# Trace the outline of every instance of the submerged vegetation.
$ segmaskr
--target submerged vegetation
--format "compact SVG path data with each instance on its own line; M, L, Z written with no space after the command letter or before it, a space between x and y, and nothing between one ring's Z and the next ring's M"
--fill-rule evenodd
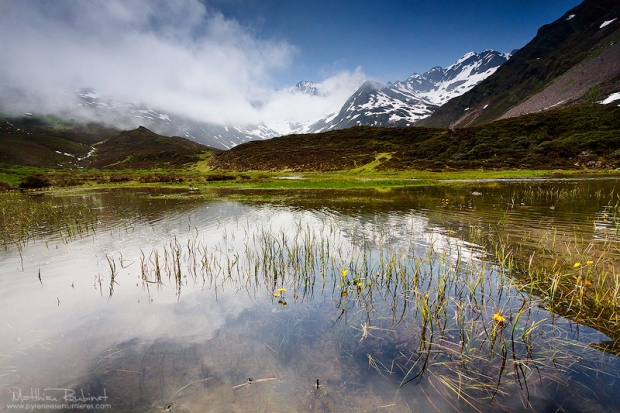
M543 251L547 259L553 254L554 264L548 267L533 253L526 262L520 261L521 244L511 242L500 233L488 234L491 241L486 249L471 250L472 244L432 237L422 244L413 227L405 230L404 242L397 242L391 228L340 228L328 222L318 228L299 222L294 229L244 228L240 231L244 241L238 249L226 240L236 235L223 233L223 243L214 248L201 242L198 232L181 244L177 239L141 258L142 281L148 284L175 283L179 295L189 281L216 291L229 285L254 295L267 294L280 306L295 303L311 303L319 296L329 296L333 304L332 327L339 361L362 374L369 368L387 379L398 382L400 390L424 381L455 408L463 403L476 411L485 410L485 404L508 409L519 399L522 408L541 408L535 403L543 387L567 385L561 398L571 394L572 376L586 377L596 383L602 378L620 381L617 370L608 368L605 359L594 348L613 353L620 351L619 307L620 303L620 274L616 274L617 251L610 240L590 244L581 250L565 244L569 257L554 245ZM298 341L308 339L299 326L279 335L272 349L282 361L289 361L302 344ZM556 316L562 316L603 331L612 340L598 343L576 340L574 328ZM613 405L614 394L601 393L599 387L597 395L602 406ZM573 394L572 408L584 407L588 400ZM582 264L561 265L567 260L589 259ZM471 227L473 238L479 242L479 228ZM350 245L341 241L348 237Z
M81 203L65 202L61 199L49 200L43 200L36 194L26 196L16 193L6 192L0 194L0 248L6 250L10 247L16 247L20 250L30 242L54 235L59 237L67 242L77 235L83 235L95 233L98 219L97 210L91 205Z

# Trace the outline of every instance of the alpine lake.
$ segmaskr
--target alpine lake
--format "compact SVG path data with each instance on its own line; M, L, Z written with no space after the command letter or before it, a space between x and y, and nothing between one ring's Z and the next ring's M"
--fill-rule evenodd
M609 178L454 182L391 189L291 191L145 187L29 193L0 193L0 411L22 411L27 404L38 411L198 412L620 412L620 180Z

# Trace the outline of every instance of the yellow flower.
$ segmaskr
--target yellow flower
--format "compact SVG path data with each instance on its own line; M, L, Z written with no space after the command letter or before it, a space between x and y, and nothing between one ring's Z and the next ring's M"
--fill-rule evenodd
M590 285L591 283L591 281L587 279L584 280L584 285Z
M342 272L342 277L346 277L348 273L348 270L347 269L343 269Z
M588 265L592 265L594 262L591 260L590 260L585 263Z
M495 313L493 316L493 320L499 324L503 324L506 320L500 313Z
M283 293L287 291L286 288L279 288L277 290L279 293Z
M275 293L274 292L273 297L277 297L275 298L280 297L280 294L279 293Z
M574 268L578 268L582 265L581 264L580 262L576 262L573 266Z

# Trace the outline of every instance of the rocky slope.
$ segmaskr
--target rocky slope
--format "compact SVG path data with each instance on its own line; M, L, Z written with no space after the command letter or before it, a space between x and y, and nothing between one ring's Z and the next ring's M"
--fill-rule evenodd
M420 121L420 125L439 127L462 127L482 124L496 120L554 108L585 104L604 99L620 90L620 3L616 0L586 0L576 7L568 11L556 21L540 28L535 38L517 52L494 73L467 93L450 101L437 110L430 118Z

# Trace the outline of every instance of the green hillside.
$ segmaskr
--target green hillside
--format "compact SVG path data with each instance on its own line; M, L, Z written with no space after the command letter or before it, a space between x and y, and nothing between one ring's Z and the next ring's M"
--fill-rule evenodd
M143 127L129 131L121 131L98 124L86 124L47 117L36 117L32 116L18 117L2 116L0 120L0 165L63 169L71 168L124 169L175 168L200 160L199 154L213 149L180 137L167 137L159 135Z
M26 116L22 117L0 116L0 164L48 168L63 166L76 162L78 158L86 157L95 143L106 140L118 133L118 130L95 124L85 124L48 117L42 117Z
M453 129L414 127L399 128L357 127L316 134L295 135L245 143L227 151L219 151L180 137L164 137L142 127L129 131L119 131L98 125L85 125L45 118L3 118L0 139L0 180L13 186L33 187L79 185L86 182L106 183L127 182L206 182L250 179L246 171L269 172L310 172L347 171L351 175L379 173L386 171L413 171L522 170L547 170L556 169L589 170L614 169L620 167L620 107L613 105L589 105L556 110L507 119L476 127ZM24 184L26 176L33 180Z
M179 137L166 137L155 133L143 127L134 130L121 132L107 140L95 146L96 150L87 165L92 168L105 169L140 169L163 168L178 168L186 164L197 162L201 159L199 155L203 152L213 150L204 145Z
M430 170L523 168L528 169L573 169L590 168L597 169L620 167L620 108L615 106L591 105L547 112L499 121L478 127L451 130L447 129L414 127L400 128L358 127L317 134L294 135L263 141L252 141L216 155L210 159L210 166L217 169L235 171L261 170L266 171L329 171L355 169L394 170L425 169Z
M13 117L15 116L0 116L0 188L24 184L24 178L31 177L33 181L24 185L34 187L61 182L65 185L88 181L107 182L113 179L104 177L116 172L158 171L158 175L150 179L156 182L164 180L179 181L177 177L168 176L168 171L196 169L199 163L204 164L207 157L217 150L180 137L167 137L156 134L143 127L128 131L123 131L97 124L86 124L49 117L27 116ZM53 175L58 179L48 180ZM123 180L130 179L123 175Z

